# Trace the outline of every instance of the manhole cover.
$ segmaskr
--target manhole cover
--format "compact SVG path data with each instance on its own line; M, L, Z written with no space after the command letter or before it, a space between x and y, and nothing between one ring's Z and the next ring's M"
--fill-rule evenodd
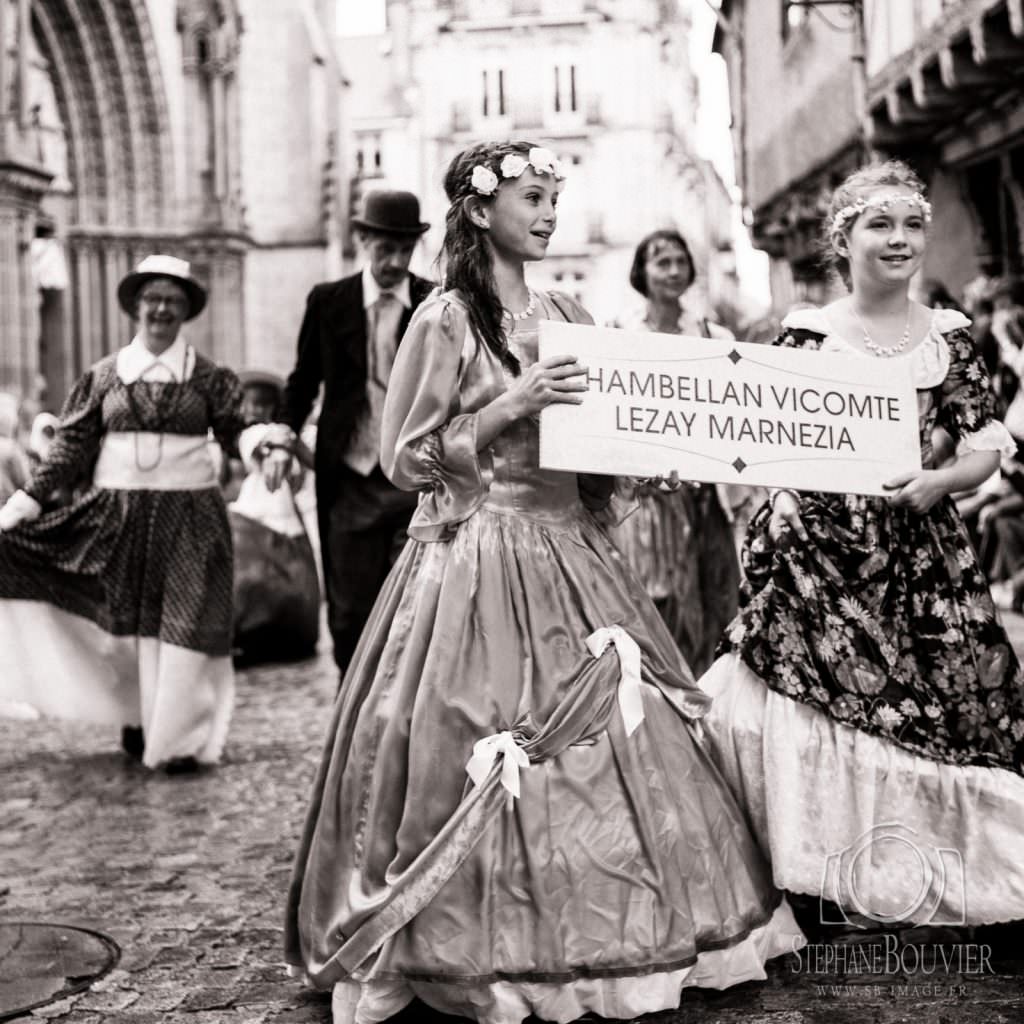
M120 949L110 937L89 929L35 922L0 922L0 1021L7 1020L85 989L108 972L119 961Z

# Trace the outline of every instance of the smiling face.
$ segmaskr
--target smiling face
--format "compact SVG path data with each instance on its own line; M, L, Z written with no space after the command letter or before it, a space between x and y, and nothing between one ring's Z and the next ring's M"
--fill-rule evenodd
M907 283L920 266L926 246L926 216L919 204L912 199L914 192L907 187L886 185L876 187L865 194L865 199L892 198L885 208L870 206L836 236L835 243L839 252L846 256L853 285L895 285Z
M152 351L160 352L172 344L189 312L190 304L186 291L171 278L156 277L143 284L137 295L138 319L145 343Z
M526 168L519 177L503 181L497 191L493 201L482 209L487 228L487 236L496 256L510 262L538 261L544 259L552 235L557 225L556 209L558 198L557 180L550 174L538 174L531 168Z
M648 298L653 301L671 302L679 299L693 281L693 268L687 253L678 243L669 239L656 239L647 248L644 263L644 272Z

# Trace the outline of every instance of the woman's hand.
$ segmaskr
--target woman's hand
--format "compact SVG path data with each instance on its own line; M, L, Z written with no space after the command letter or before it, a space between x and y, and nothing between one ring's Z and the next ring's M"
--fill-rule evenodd
M778 544L787 530L792 530L801 541L807 542L809 538L799 514L799 504L797 495L793 492L788 490L781 490L774 495L771 501L771 516L769 522L768 533L773 543Z
M949 493L944 474L937 470L924 470L901 475L883 484L884 489L897 492L888 498L890 504L895 507L906 507L919 514L929 511L938 501Z
M508 395L517 419L533 415L551 404L579 404L584 400L581 393L589 390L586 378L587 368L579 365L573 355L551 356L533 364L520 376L509 390Z
M23 491L18 490L10 497L0 510L0 533L13 529L24 522L29 522L38 518L42 510L42 506L34 499Z

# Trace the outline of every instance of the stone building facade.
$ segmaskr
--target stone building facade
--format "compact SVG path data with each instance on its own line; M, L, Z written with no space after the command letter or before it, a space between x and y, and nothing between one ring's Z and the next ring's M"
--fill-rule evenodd
M416 190L433 227L420 250L420 270L427 270L441 243L446 204L441 186L444 169L455 152L474 141L515 137L553 147L567 168L567 182L559 203L559 225L544 263L530 267L530 281L539 287L558 287L580 298L599 320L610 318L641 301L626 281L634 245L647 231L666 226L679 227L691 242L701 273L696 293L734 296L736 290L730 195L711 165L697 156L694 143L697 91L688 53L689 3L662 0L388 0L388 31L382 36L341 39L342 68L351 83L353 198L377 185Z
M197 347L230 366L287 367L305 293L312 283L339 269L345 184L337 169L344 157L343 83L334 53L334 0L6 0L0 2L0 386L35 393L45 379L47 405L58 406L72 380L93 361L129 340L132 326L116 304L116 284L125 272L147 252L169 252L192 261L194 272L211 288L208 310L187 331Z
M715 45L728 62L738 176L751 215L755 244L770 254L773 302L780 313L798 300L821 301L836 288L819 259L822 218L831 189L853 168L872 156L896 155L911 162L929 183L935 222L922 276L940 280L955 293L978 275L1020 274L1024 262L1024 11L1021 0L862 0L845 8L824 5L816 10L760 0L725 0Z

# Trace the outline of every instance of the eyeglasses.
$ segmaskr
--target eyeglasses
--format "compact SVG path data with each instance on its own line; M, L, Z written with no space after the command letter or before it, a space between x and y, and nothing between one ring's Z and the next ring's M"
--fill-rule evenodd
M171 294L152 292L144 292L139 295L139 302L153 308L158 308L162 305L166 305L169 309L176 310L187 308L187 300L182 296L178 294Z

